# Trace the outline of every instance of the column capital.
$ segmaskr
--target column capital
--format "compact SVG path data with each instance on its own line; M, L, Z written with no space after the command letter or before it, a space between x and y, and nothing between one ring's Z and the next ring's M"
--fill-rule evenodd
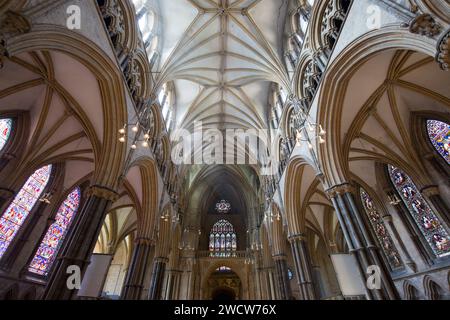
M115 201L119 198L119 194L115 191L107 187L102 186L98 185L92 185L87 189L86 194L88 196L93 196L104 199L114 202Z
M334 196L341 195L347 193L349 193L356 194L356 190L355 186L350 183L347 182L342 184L330 187L330 188L325 191L327 195L330 199L336 197Z
M276 254L272 256L273 260L276 261L282 260L286 260L287 258L286 254L280 253L281 254Z
M168 263L169 261L170 260L166 257L156 257L155 259L154 257L154 262L159 263Z
M440 195L440 192L438 186L434 185L428 185L430 186L425 186L420 190L421 192L424 196L429 197L433 196Z
M9 57L7 46L7 40L12 37L25 33L29 32L31 28L31 24L30 20L22 14L14 11L9 10L0 15L0 68L2 68L4 64L4 57Z
M150 238L144 237L137 237L134 242L135 242L136 245L141 245L150 246L154 245L154 240Z
M306 241L306 236L302 233L297 233L299 234L290 235L288 236L288 240L291 244L292 243L296 241Z

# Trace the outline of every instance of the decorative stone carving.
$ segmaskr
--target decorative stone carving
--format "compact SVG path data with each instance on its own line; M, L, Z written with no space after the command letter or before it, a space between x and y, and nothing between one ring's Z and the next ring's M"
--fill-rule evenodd
M108 188L102 186L94 185L90 187L89 187L86 193L88 197L89 196L93 196L115 202L119 197L119 195L114 191Z
M426 13L417 16L409 22L409 29L411 33L417 34L425 36L432 38L440 34L442 27L430 14Z
M349 193L356 194L356 190L354 186L348 183L343 183L345 184L338 185L331 188L326 191L327 196L331 199L332 198L333 198L337 195L341 195L347 193Z
M31 24L29 20L23 15L19 13L11 11L7 11L0 16L0 68L2 68L4 64L4 58L9 56L7 48L7 40L12 37L25 33L29 32L31 28Z
M122 10L120 6L116 0L107 0L101 8L101 12L107 26L107 29L116 50L123 50L125 49L123 45L122 40L124 38L125 30L125 26L123 14Z
M317 89L319 85L322 74L316 62L312 60L311 60L306 67L304 72L303 79L303 94L309 105L311 103Z
M442 70L447 71L449 70L450 62L449 52L450 46L450 30L449 28L438 41L437 49L436 60L439 64Z

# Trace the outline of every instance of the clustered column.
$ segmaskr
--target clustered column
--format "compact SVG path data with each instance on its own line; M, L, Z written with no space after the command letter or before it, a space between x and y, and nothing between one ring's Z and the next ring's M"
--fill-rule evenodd
M333 187L327 191L328 195L332 202L334 207L347 244L349 249L349 252L355 256L361 276L364 278L369 266L374 265L380 267L382 284L383 288L379 290L370 290L366 288L366 295L368 299L374 299L378 300L387 299L397 299L397 294L393 282L386 272L387 268L380 256L379 249L375 246L372 238L364 223L361 213L354 200L354 188L348 183Z
M164 276L166 265L168 261L168 258L163 257L159 257L155 259L154 258L154 263L151 283L149 291L149 299L152 300L160 300L161 298L163 283Z
M75 291L68 288L67 283L67 279L71 275L67 273L68 267L74 265L79 267L83 275L90 261L90 256L94 248L104 220L107 212L112 203L117 199L118 195L116 192L106 187L96 185L89 188L87 192L87 199L80 213L80 221L67 240L67 244L63 249L60 259L56 261L55 266L44 293L43 298L47 300L69 300L74 296Z
M307 244L304 237L299 234L298 235L290 236L289 241L291 246L297 277L297 282L299 286L301 297L304 300L314 300L316 296L313 283L313 276L310 256L307 248Z
M280 254L280 255L273 256L276 272L278 286L280 294L280 299L283 300L288 300L292 297L292 293L288 276L288 270L286 258L286 255L284 255Z
M122 294L121 299L128 300L138 300L141 298L142 292L144 288L144 283L145 275L152 246L152 241L147 238L138 238L135 242L135 247L133 253L132 259L128 271L127 276Z

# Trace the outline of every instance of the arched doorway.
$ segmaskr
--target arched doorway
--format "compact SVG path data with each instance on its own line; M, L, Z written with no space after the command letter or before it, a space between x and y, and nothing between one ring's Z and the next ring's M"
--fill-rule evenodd
M236 294L234 290L230 288L226 287L218 287L213 291L211 296L212 300L219 301L229 301L236 300Z
M221 266L214 271L210 276L207 281L207 293L206 297L213 300L234 300L241 299L242 291L242 284L240 279L238 275L230 268L225 266Z

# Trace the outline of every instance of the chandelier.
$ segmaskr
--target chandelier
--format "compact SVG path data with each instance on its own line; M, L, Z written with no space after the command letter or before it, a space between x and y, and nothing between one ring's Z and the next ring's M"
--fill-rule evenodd
M132 143L130 148L134 150L137 149L139 144L145 148L149 147L151 138L151 133L154 126L151 106L155 101L148 100L144 102L144 106L138 114L134 118L131 123L126 123L119 130L120 137L119 138L119 142L126 143L128 139L132 139ZM128 129L131 128L131 134L135 136L128 137Z
M222 214L224 214L228 213L231 209L231 207L230 203L225 200L222 200L216 204L215 209L218 212Z

